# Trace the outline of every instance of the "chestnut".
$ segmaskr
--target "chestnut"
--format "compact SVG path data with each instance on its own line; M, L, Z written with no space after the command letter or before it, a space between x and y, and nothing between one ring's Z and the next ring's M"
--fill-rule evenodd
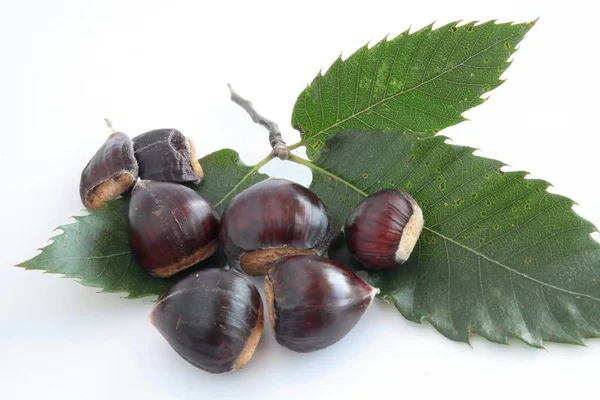
M218 248L219 217L212 205L196 192L188 187L174 183L140 180L134 186L130 200L128 216L129 244L136 260L144 268L157 277L168 277L211 256Z
M396 268L408 259L421 233L424 223L422 211L414 198L403 190L387 189L375 193L364 199L347 218L344 228L344 233L347 245L354 257L368 269L385 270Z
M139 175L142 179L182 183L199 183L204 176L202 168L196 157L195 147L192 141L184 136L181 132L175 129L158 129L144 133L133 138L134 151L139 165Z
M114 132L104 142L82 171L80 182L80 194L81 200L85 207L92 209L101 207L105 201L112 200L130 188L138 177L138 164L134 156L132 140L125 134L121 132Z
M220 373L243 368L253 355L261 337L264 323L262 299L257 289L249 279L237 272L218 269L206 269L189 275L175 284L171 289L158 299L150 314L150 320L175 351L188 362L201 369L213 373Z
M273 331L279 344L291 350L304 353L323 349L341 340L356 324L369 307L374 297L379 291L361 280L357 275L338 264L326 258L318 256L291 256L278 262L268 271L264 282L268 313Z
M255 184L234 197L222 215L219 237L226 257L231 267L240 268L249 275L264 275L273 263L281 258L292 255L322 255L326 250L331 239L330 220L325 206L318 196L308 189L296 183L283 179L272 178Z

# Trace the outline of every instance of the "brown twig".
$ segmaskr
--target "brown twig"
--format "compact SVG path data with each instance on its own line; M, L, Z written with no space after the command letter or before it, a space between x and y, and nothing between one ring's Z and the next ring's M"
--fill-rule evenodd
M231 93L231 100L246 111L254 122L266 128L269 133L269 141L272 148L272 155L282 160L288 160L290 156L290 151L285 143L282 139L281 133L276 123L266 118L257 112L252 103L248 100L242 97L233 90L232 86L228 84L228 87Z

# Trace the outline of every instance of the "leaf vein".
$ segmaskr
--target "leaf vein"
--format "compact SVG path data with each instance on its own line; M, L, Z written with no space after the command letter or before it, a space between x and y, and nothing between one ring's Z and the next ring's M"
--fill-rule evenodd
M510 229L495 237L491 240L482 244L474 249L477 250L491 243L492 240L497 240L515 231L520 229L531 221L542 215L542 212L546 212L553 209L558 206L565 205L563 204L567 202L557 202L546 208L541 210L537 213L532 215L531 217L524 221L519 224L515 224L515 227ZM497 213L502 211L512 206L517 202L523 198L529 193L525 193L525 195L520 197L516 199L505 207L504 207L494 214L490 215L490 217Z
M493 43L479 52L476 53L450 68L443 71L429 79L412 87L407 88L383 98L379 101L364 109L356 112L357 99L358 93L358 82L355 97L355 103L352 114L345 118L315 133L313 136L317 136L323 134L328 131L351 119L358 117L360 115L369 111L380 104L384 103L393 98L403 95L438 79L459 67L474 57L479 55L503 42L521 34L524 30L520 30L511 35ZM357 82L360 74L360 65L364 51L360 53L359 64L359 69L357 73ZM308 138L299 142L298 146L302 145ZM490 83L495 84L496 82Z
M128 262L121 277L120 278L113 286L115 288L119 287L118 286L125 277L126 276L132 261L133 257L133 255L132 254L129 258Z
M447 244L446 240L444 240L444 244L445 248L448 273L447 286L447 302L449 321L453 328L455 328L455 325L453 321L451 305L451 265L449 253Z
M491 263L505 269L510 272L536 283L541 284L558 291L576 296L584 297L594 301L600 303L600 299L591 295L574 291L559 287L532 277L526 274L512 268L500 262L489 257L484 254L457 241L425 225L423 229L455 245L473 253ZM366 198L368 194L349 182L337 175L307 160L302 160L301 163L309 167L314 171L324 174L341 183L346 185ZM291 156L290 161L299 162L297 158Z
M503 263L518 255L543 243L555 237L555 236L563 234L567 232L575 230L579 230L580 226L575 226L560 230L548 236L545 236L544 238L521 249L499 261L501 263Z
M548 311L548 312L554 321L557 327L562 331L565 336L570 336L562 327L560 323L559 323L550 307L549 303L547 301L544 290L544 286L540 285L541 292L543 300L544 303Z
M32 260L29 261L29 263L32 261L39 261L43 262L52 261L78 260L88 260L105 259L110 258L131 254L131 251L126 251L128 252L117 253L101 256L76 257L64 257L48 259Z
M377 74L379 70L381 59L381 54L383 53L383 49L387 43L387 41L381 41L378 46L378 50L376 58L376 63L372 76L371 81L371 85L369 98L368 105L371 105L373 93L374 92L375 84L377 81Z

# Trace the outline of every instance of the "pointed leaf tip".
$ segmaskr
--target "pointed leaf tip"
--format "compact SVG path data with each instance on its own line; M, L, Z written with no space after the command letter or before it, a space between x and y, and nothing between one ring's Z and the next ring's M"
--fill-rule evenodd
M344 60L333 64L324 74L320 72L310 85L300 94L295 104L292 119L292 126L301 132L301 144L306 145L309 158L314 160L326 139L337 132L349 129L422 132L429 135L435 134L434 129L440 130L463 121L461 113L481 103L481 97L502 83L500 77L510 65L508 60L532 24L498 24L493 21L487 21L478 25L472 21L463 25L453 22L434 29L432 24L412 33L401 34L390 40L385 38L372 46L365 45Z
M82 285L101 288L103 292L120 292L127 293L127 298L136 298L164 293L179 277L164 279L152 277L136 263L129 248L127 236L127 217L129 198L123 197L110 202L103 207L89 211L88 216L77 216L75 222L55 229L63 231L50 239L50 243L40 250L41 252L31 259L16 265L21 268L41 270L45 273L59 274L63 277L73 279ZM245 165L240 161L238 153L232 150L224 149L211 154L200 160L204 170L212 177L193 188L199 192L221 212L233 196L249 186L266 178L264 174L258 173L255 167ZM199 267L220 267L224 265L224 259L214 256L199 265Z
M368 284L381 289L380 297L392 301L403 316L412 321L427 321L448 338L469 343L470 334L476 333L494 342L505 343L508 338L516 338L534 347L542 348L545 341L582 345L585 338L600 338L600 285L589 284L600 279L600 243L590 235L598 229L575 213L572 199L547 192L548 184L542 180L525 179L528 173L523 171L503 172L504 163L472 155L474 149L448 144L443 136L420 138L412 134L349 131L336 134L326 144L329 150L320 155L310 188L325 201L332 219L332 231L339 230L347 216L364 196L386 188L403 189L412 194L424 210L425 228L408 261L395 271L369 272ZM333 242L328 256L346 266L357 268L343 241ZM365 157L365 148L377 154L377 158ZM337 184L329 184L333 176Z

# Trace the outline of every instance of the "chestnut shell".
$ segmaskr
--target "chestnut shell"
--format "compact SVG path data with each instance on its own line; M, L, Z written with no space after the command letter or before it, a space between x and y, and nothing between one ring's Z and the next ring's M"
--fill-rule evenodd
M420 235L424 222L422 212L415 199L403 190L387 189L374 193L366 198L349 214L344 227L344 235L349 249L353 256L368 269L384 270L397 268L408 259Z
M189 275L175 284L169 291L159 298L150 315L150 320L175 351L188 362L201 369L213 373L220 373L242 368L250 359L261 337L264 323L262 299L257 289L249 279L237 272L218 269L206 269Z
M276 339L279 344L291 350L304 353L323 349L341 340L356 324L367 310L378 291L360 279L357 275L338 264L326 258L317 256L292 256L279 261L268 271L264 282L269 316Z
M139 164L139 175L141 179L183 183L199 183L203 175L203 171L196 157L194 144L179 131L175 129L156 129L136 136L133 140L135 155Z
M219 237L226 257L231 267L241 269L249 275L264 275L273 263L283 257L298 254L308 255L312 254L321 255L325 252L331 239L330 222L326 207L316 194L299 184L283 179L272 178L256 184L245 190L234 197L222 216Z
M211 256L218 248L218 240L219 218L217 213L209 202L192 189L175 183L139 180L134 187L130 201L128 218L129 242L134 257L141 266L157 277L168 277Z
M134 156L132 140L125 134L121 132L115 132L109 136L97 151L82 171L80 182L80 195L82 203L88 208L98 208L102 206L104 201L112 200L130 188L138 177L138 164Z

